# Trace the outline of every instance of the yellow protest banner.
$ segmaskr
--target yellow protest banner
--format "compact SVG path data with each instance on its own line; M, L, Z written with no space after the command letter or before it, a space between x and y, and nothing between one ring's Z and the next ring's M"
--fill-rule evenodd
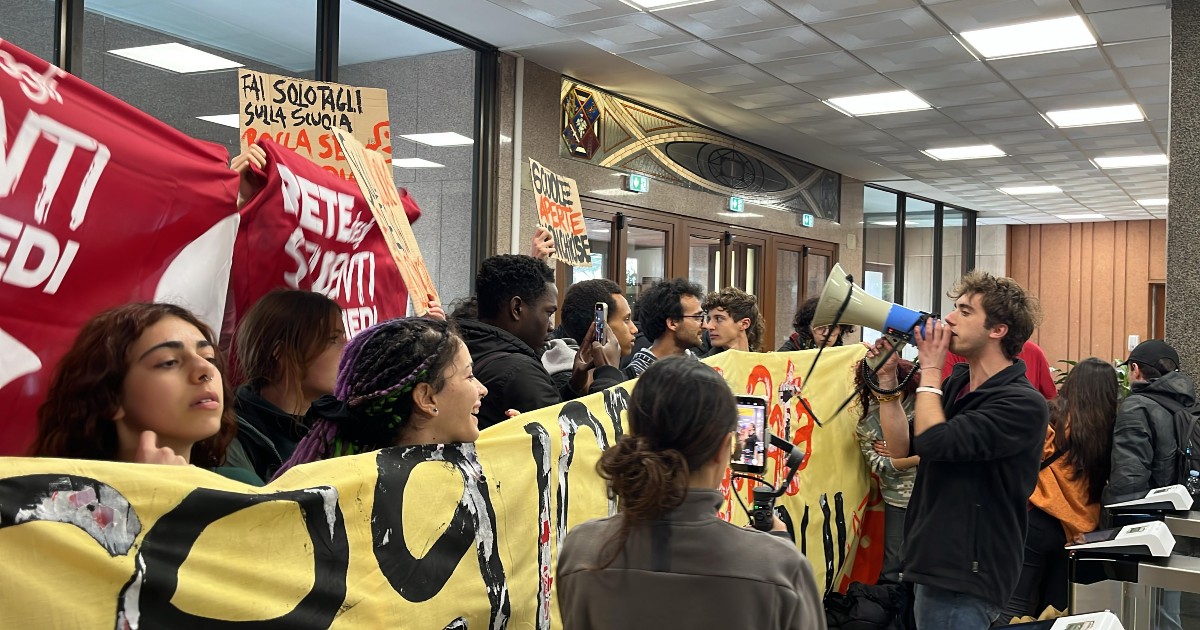
M438 300L438 293L432 280L391 175L391 169L380 154L368 150L354 137L342 129L333 129L334 134L377 223L381 228L392 256L409 291L415 313L419 316L425 315L430 309L430 296Z
M529 158L531 177L539 225L549 230L553 235L555 247L553 257L573 266L592 266L590 247L580 199L575 180L552 172L533 159Z
M560 628L552 574L562 539L572 526L614 511L594 466L601 452L623 435L621 420L634 381L588 397L523 415L485 431L478 444L400 447L296 467L265 488L248 487L196 468L47 459L6 459L0 471L0 548L6 569L0 573L0 627L213 628L232 622L257 621L262 628ZM865 352L860 346L827 350L800 396L797 387L817 351L775 354L727 352L709 361L736 390L769 397L772 431L790 436L807 454L804 466L781 502L796 524L797 542L814 566L818 584L837 587L865 562L867 541L859 528L869 498L868 476L854 439L854 409L833 415L852 384L852 365Z
M351 179L345 160L332 133L332 129L342 129L353 135L370 151L379 153L385 160L391 157L390 125L386 90L307 80L258 72L241 67L239 71L239 127L241 150L245 150L264 134L278 144L293 150L344 179Z

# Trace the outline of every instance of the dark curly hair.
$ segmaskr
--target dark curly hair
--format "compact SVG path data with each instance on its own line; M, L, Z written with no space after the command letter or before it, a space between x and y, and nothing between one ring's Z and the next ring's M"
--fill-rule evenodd
M176 317L197 328L208 342L216 349L217 339L210 328L184 307L164 303L130 303L98 314L83 326L71 347L59 362L43 404L38 408L38 431L29 453L35 456L98 460L114 460L118 457L119 441L114 417L120 406L124 380L130 367L129 349L147 329L166 317ZM226 450L236 431L232 394L222 355L218 350L216 364L222 375L222 398L224 405L218 433L193 445L189 463L202 467L215 467L224 463Z
M701 300L704 295L703 288L698 284L682 278L676 278L657 282L643 292L638 301L638 324L648 340L655 342L667 329L666 319L680 319L684 316L680 299L687 294Z
M1008 325L1007 333L1000 341L1001 349L1007 359L1015 360L1041 319L1041 312L1037 299L1029 294L1012 278L994 276L986 272L975 270L968 273L947 295L954 301L963 296L980 295L985 317L985 327L990 328L1000 324Z
M706 312L716 308L724 309L736 322L749 317L751 322L746 332L750 351L757 352L761 350L762 341L765 335L765 324L758 305L756 296L747 293L735 287L728 287L718 292L712 292L702 301L702 307Z
M478 315L479 319L492 319L499 317L513 297L519 297L525 302L531 304L547 293L547 283L554 283L554 274L550 267L540 260L524 255L503 254L490 257L483 261L475 282Z
M819 303L820 297L813 297L804 301L796 312L791 326L801 342L797 344L799 349L811 349L816 348L816 343L811 330L811 324ZM842 337L847 334L855 333L855 326L844 324L839 324L839 334L833 345L842 346Z
M641 376L632 394L627 412L629 432L603 453L597 465L598 474L609 482L612 492L619 500L622 527L606 544L609 565L616 558L634 526L654 520L682 503L686 497L691 473L713 458L725 439L736 428L737 418L735 398L728 384L711 367L687 357L673 356L656 361Z
M276 474L276 478L292 466L333 457L365 452L395 446L413 411L412 391L418 383L428 383L436 393L444 387L448 371L462 342L452 323L424 318L386 320L361 332L346 346L340 361L334 397L325 397L315 402L313 428L297 446L293 455Z
M595 304L600 301L607 305L610 315L615 311L617 305L612 295L621 293L621 288L615 283L606 279L597 279L579 282L573 285L566 292L560 314L562 332L568 337L578 342L582 341L593 321Z

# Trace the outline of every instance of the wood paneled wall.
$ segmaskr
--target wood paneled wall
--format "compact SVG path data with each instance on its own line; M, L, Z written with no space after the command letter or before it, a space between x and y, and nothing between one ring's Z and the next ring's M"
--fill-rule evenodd
M1166 274L1166 222L1161 220L1014 226L1008 228L1007 274L1040 299L1044 316L1043 323L1031 338L1043 348L1052 367L1061 359L1081 360L1092 355L1109 361L1128 356L1128 335L1139 335L1143 341L1150 335L1150 282L1164 282Z

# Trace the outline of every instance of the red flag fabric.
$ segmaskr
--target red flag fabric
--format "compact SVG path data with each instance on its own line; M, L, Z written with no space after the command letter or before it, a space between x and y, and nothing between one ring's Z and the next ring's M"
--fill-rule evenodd
M265 168L254 170L265 178L265 186L242 207L242 221L234 251L231 285L234 322L262 296L276 287L310 290L324 294L342 307L346 333L351 336L375 323L407 314L408 293L367 203L355 182L343 180L289 149L264 138L258 142L268 157ZM415 203L404 204L410 222L421 216Z
M35 432L36 412L58 361L87 319L107 308L133 301L170 301L189 308L209 324L219 325L224 308L232 247L239 218L235 202L239 179L227 166L227 152L219 145L198 141L11 44L0 39L0 410L0 455L24 454Z

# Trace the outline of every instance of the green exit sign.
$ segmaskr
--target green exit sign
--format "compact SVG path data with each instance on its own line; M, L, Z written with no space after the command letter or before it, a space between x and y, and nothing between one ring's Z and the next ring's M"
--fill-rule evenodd
M646 193L649 189L649 179L647 176L638 174L629 174L627 177L627 190L639 193Z
M744 212L745 206L745 201L743 198L734 196L729 198L729 211L737 213Z
M802 214L802 223L803 227L810 228L814 226L814 222L815 220L814 215L806 213Z

